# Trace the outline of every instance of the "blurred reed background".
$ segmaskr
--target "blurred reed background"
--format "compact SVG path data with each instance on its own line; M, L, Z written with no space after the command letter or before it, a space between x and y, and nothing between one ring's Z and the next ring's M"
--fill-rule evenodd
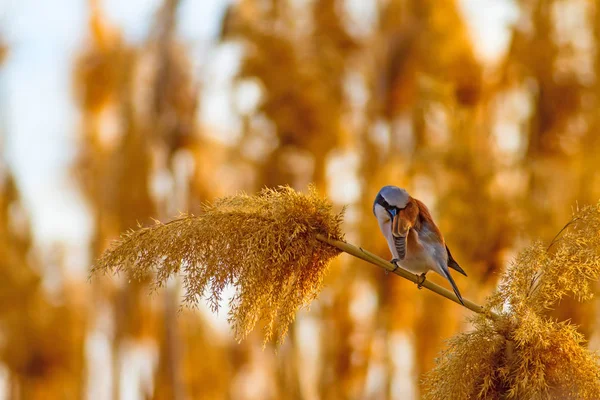
M370 210L375 194L385 183L402 186L429 205L455 257L470 276L457 282L466 297L482 303L515 253L536 238L549 241L569 219L574 204L596 204L600 196L600 77L600 8L590 0L486 0L384 0L368 2L357 0L241 0L230 3L172 0L138 2L147 26L131 35L119 21L119 7L109 1L76 2L82 10L80 25L70 26L76 51L63 59L68 78L57 89L71 97L70 111L57 110L51 95L26 83L18 69L49 68L19 51L38 36L25 34L18 13L60 16L59 6L30 2L28 11L6 0L0 4L0 127L4 144L0 188L0 399L418 399L423 372L430 371L447 338L469 328L466 309L346 255L336 259L311 310L299 313L282 346L268 345L263 352L260 330L238 344L226 322L227 300L216 317L205 305L178 313L182 282L174 280L150 297L144 282L128 282L126 278L87 281L90 265L122 231L153 223L151 217L166 221L181 211L198 212L201 203L242 190L253 193L266 186L289 185L304 192L310 182L339 209L347 205L344 229L347 239L389 259L388 250ZM600 350L600 321L597 301L576 306L566 298L553 313L578 325L593 350ZM59 171L68 207L43 208L52 198L34 184L51 178L44 163L57 157L66 160ZM180 24L206 24L209 2L215 35L201 43L181 33ZM43 122L49 112L69 119L62 141ZM15 106L18 96L31 96L31 109L26 114Z

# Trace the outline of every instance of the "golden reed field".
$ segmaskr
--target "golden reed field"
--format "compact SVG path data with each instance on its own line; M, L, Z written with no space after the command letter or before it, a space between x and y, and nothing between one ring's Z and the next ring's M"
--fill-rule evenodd
M55 107L49 103L18 120L11 111L11 94L21 90L10 69L29 39L12 36L10 6L0 17L0 94L0 128L3 143L0 186L0 399L225 399L238 400L303 399L600 399L600 308L598 300L600 268L600 4L590 0L428 0L221 0L223 12L204 18L203 2L195 4L199 25L209 19L217 28L207 45L181 35L183 21L192 21L186 5L203 0L156 0L142 19L147 27L133 39L115 16L111 1L88 0L85 5L74 53L60 65L69 74L62 90L72 103L70 141L61 175L75 191L88 223L80 226L65 212L54 215L83 239L84 257L75 257L69 240L38 235L38 212L29 197L43 200L43 191L25 192L21 169L9 145L23 125ZM406 189L419 212L410 217L403 206L387 208L393 230L401 224L407 241L399 265L414 256L419 235L446 245L467 276L451 271L463 304L445 277L430 272L424 279L389 262L393 258L375 214L379 190L388 184ZM44 20L44 4L27 10ZM36 137L55 140L40 124ZM29 173L46 177L43 166ZM512 17L498 23L506 9Z

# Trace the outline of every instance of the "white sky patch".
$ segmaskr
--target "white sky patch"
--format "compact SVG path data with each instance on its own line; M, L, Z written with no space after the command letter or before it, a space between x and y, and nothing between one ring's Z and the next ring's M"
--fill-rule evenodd
M241 133L241 124L234 111L234 100L232 96L233 80L239 69L242 55L242 46L234 43L227 43L217 47L212 51L211 60L205 67L203 80L204 84L201 94L201 120L207 128L204 133L208 137L225 144L232 145L238 141Z
M345 152L335 152L329 156L326 168L326 173L328 184L328 195L332 201L342 204L347 204L356 202L360 195L361 190L357 174L360 162L360 158L356 152L347 151Z
M362 398L376 399L383 398L386 391L386 383L388 372L385 360L385 344L387 335L382 330L376 333L371 345L372 349L366 376L364 392Z
M566 1L562 0L552 3L552 19L555 23L552 31L553 40L564 49L557 54L555 79L560 82L564 77L568 77L575 73L581 83L588 85L593 84L595 77L594 65L595 55L594 38L590 15L593 15L593 3L586 0Z
M390 124L386 121L382 119L377 119L372 125L368 132L369 138L371 142L377 146L378 150L378 154L382 157L386 156L390 152L391 144L391 129ZM402 144L406 142L401 141Z
M495 121L492 131L495 139L499 155L509 163L516 161L526 151L526 144L523 138L523 128L530 117L532 112L531 95L526 87L517 87L508 90L498 96L496 103L494 119Z
M368 322L374 315L378 306L378 295L374 287L366 281L358 281L354 286L354 290L351 302L350 301L349 308L350 314L354 320L355 320L361 325Z
M4 20L8 14L8 10L10 5L11 7L14 0L0 0L0 20L3 24L1 25L4 25Z
M319 395L318 384L322 366L319 362L321 353L321 343L320 338L322 333L320 321L306 313L301 313L295 322L294 327L298 345L295 349L299 360L299 367L298 371L300 378L302 395L306 399L318 399Z
M94 316L93 325L85 340L85 353L87 374L86 389L86 399L91 400L107 400L112 398L113 391L112 350L111 348L114 330L114 322L112 310L108 303L102 303L97 307Z
M112 374L111 343L107 335L103 332L93 331L88 334L85 341L86 365L88 375L86 389L87 394L85 399L92 400L102 400L111 398L113 389Z
M365 83L364 77L356 71L350 71L345 75L344 84L344 92L347 98L347 100L356 111L364 109L369 99L369 93Z
M367 373L365 387L365 397L374 399L379 398L384 398L386 377L387 371L385 364L381 362L374 362L370 364Z
M342 3L344 7L343 11L346 13L346 28L349 33L357 37L363 37L369 35L373 30L377 22L378 12L378 1L351 0L347 0Z
M199 38L212 39L216 39L220 31L222 19L231 0L186 0L181 3L178 12L178 32L184 39L195 41Z
M57 241L81 242L89 231L84 207L66 178L66 170L74 151L72 140L77 118L71 95L71 71L74 51L81 38L80 34L85 28L85 4L75 0L59 0L46 6L30 0L13 2L9 8L4 29L11 50L3 72L4 87L0 95L5 99L7 119L6 155L16 177L31 218L36 238L46 242Z
M3 150L15 175L31 219L36 240L43 246L58 241L81 245L89 240L92 225L85 205L74 182L69 181L68 170L75 152L79 114L73 100L71 74L75 55L81 50L87 36L88 11L87 2L79 0L56 0L48 3L31 0L0 0L0 13L1 33L10 46L9 55L0 72L0 103L4 108L6 134ZM144 39L152 23L160 0L104 0L102 7L108 19L124 30L125 39L135 42ZM216 36L228 0L207 0L203 1L183 0L180 11L180 28L185 35L194 34ZM205 102L211 104L208 122L219 121L217 125L231 127L228 101L212 102L225 89L221 86L211 92ZM212 70L227 69L234 62L223 60ZM195 37L200 40L208 38Z
M119 394L121 399L136 400L141 400L149 398L153 395L154 379L154 374L159 362L158 344L151 340L138 340L134 341L124 341L120 350L120 358L121 368Z
M345 74L343 85L344 94L349 105L346 115L343 116L344 120L348 122L350 132L356 132L361 130L366 121L365 109L369 98L369 93L365 83L364 77L356 71L351 71Z
M278 147L279 141L275 131L275 127L272 121L262 114L251 117L250 126L252 134L246 137L242 147L240 150L242 155L249 160L260 163L267 159L270 153Z
M474 45L476 51L483 60L492 62L496 61L507 51L511 38L511 25L516 23L519 13L518 8L514 0L460 0L458 3L462 12L466 16L465 20L470 30Z
M163 0L102 0L100 4L104 14L110 21L121 29L124 34L126 39L131 42L140 42L145 39L152 25L155 21L156 14Z
M235 102L238 112L242 114L249 114L254 112L257 108L262 98L263 94L262 86L258 80L254 79L245 79L237 84L235 87Z
M238 370L230 385L230 395L232 399L247 400L256 400L271 399L275 398L276 388L273 376L276 375L274 359L267 351L263 351L259 344L251 348L248 362Z
M9 399L8 394L9 396L9 380L10 376L8 368L7 368L2 364L0 364L0 400L7 400Z
M416 392L414 374L414 346L412 341L406 333L398 332L390 335L388 345L388 349L393 365L393 374L391 391L393 399L405 399L407 400L416 399Z
M593 51L594 43L593 32L590 31L589 20L589 16L593 11L591 2L584 0L575 0L563 1L557 1L552 4L552 15L556 25L554 26L553 39L558 45L569 45L579 50Z
M495 135L497 140L496 141L499 150L508 153L516 153L521 146L522 141L521 138L521 133L519 128L517 125L508 123L499 123L494 130Z
M98 128L100 135L99 139L103 148L113 148L118 144L123 132L125 131L120 114L120 108L115 104L111 104L104 107L99 111L98 118Z

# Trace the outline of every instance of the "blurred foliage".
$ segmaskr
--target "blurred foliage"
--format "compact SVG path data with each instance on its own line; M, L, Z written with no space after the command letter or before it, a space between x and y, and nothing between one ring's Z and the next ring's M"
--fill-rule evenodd
M20 198L13 178L7 167L3 164L0 179L0 250L2 257L0 264L0 327L2 334L0 345L0 360L10 372L9 386L10 396L17 398L42 398L48 391L59 394L66 398L77 398L81 392L84 381L82 370L84 362L83 355L83 339L86 329L83 306L72 289L67 285L52 297L44 289L41 267L43 263L33 251L28 217Z
M8 50L7 46L0 40L0 63L2 63L7 54Z
M470 276L457 282L466 297L481 302L501 282L518 282L505 272L511 258L525 248L513 267L529 277L525 267L548 267L552 272L533 298L521 301L523 326L509 342L498 327L478 320L465 324L465 310L432 294L416 291L413 285L341 256L333 262L310 312L299 311L284 343L274 352L270 344L262 351L263 335L253 332L239 345L205 310L176 312L186 282L174 278L162 280L166 288L147 297L152 280L94 279L91 284L69 279L60 245L51 257L41 256L31 237L30 223L9 169L2 170L0 225L2 260L0 264L0 357L12 398L82 398L87 390L106 386L114 399L131 388L148 398L323 399L421 398L423 377L430 370L429 383L461 354L482 370L455 393L490 394L514 388L512 397L537 398L500 374L543 382L519 367L562 362L569 351L585 358L582 343L599 350L600 332L597 301L579 303L569 297L553 299L573 276L561 275L557 268L566 235L546 254L541 247L526 247L535 239L550 242L575 205L596 204L599 198L600 102L600 8L586 0L514 1L519 16L509 27L509 48L490 61L477 51L482 40L464 17L461 2L453 0L387 0L372 3L373 12L350 12L350 1L241 0L228 6L217 43L208 51L208 63L218 51L232 45L241 50L241 64L227 91L239 131L221 141L219 128L199 125L201 82L212 79L195 65L190 48L176 35L180 0L163 0L145 37L132 44L102 13L102 0L90 0L90 22L72 69L73 93L80 111L78 143L72 173L87 204L93 227L89 254L94 260L123 232L151 224L151 217L166 221L181 211L200 215L204 202L241 190L251 193L284 184L302 190L313 181L320 195L333 199L335 211L347 205L342 231L349 240L388 258L388 250L371 211L373 197L384 184L403 186L429 206L455 257ZM139 351L156 362L141 362L149 375L132 378L128 375ZM551 360L538 360L528 349L542 340L555 354ZM108 363L96 361L92 355L99 337L106 339ZM256 104L242 106L247 88L258 92ZM500 285L495 302L505 293L526 293ZM544 392L548 397L567 398L569 393ZM475 328L448 344L447 337ZM435 356L448 347L436 369ZM578 326L551 323L554 318ZM566 379L582 376L566 370ZM555 351L561 339L566 352ZM0 46L0 62L7 48Z

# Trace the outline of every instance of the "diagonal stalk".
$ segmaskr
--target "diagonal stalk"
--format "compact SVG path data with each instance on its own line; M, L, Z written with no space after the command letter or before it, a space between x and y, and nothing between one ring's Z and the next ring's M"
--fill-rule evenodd
M345 242L329 238L321 234L317 234L317 239L341 250L351 255L361 259L395 274L412 282L417 284L420 280L419 276L401 268L397 268L388 261L366 250ZM426 279L421 286L436 293L460 305L462 305L456 296L453 292L438 285ZM495 320L500 317L492 312L486 312L483 306L477 304L467 299L463 298L464 306L470 310L480 314L484 314L490 318Z

